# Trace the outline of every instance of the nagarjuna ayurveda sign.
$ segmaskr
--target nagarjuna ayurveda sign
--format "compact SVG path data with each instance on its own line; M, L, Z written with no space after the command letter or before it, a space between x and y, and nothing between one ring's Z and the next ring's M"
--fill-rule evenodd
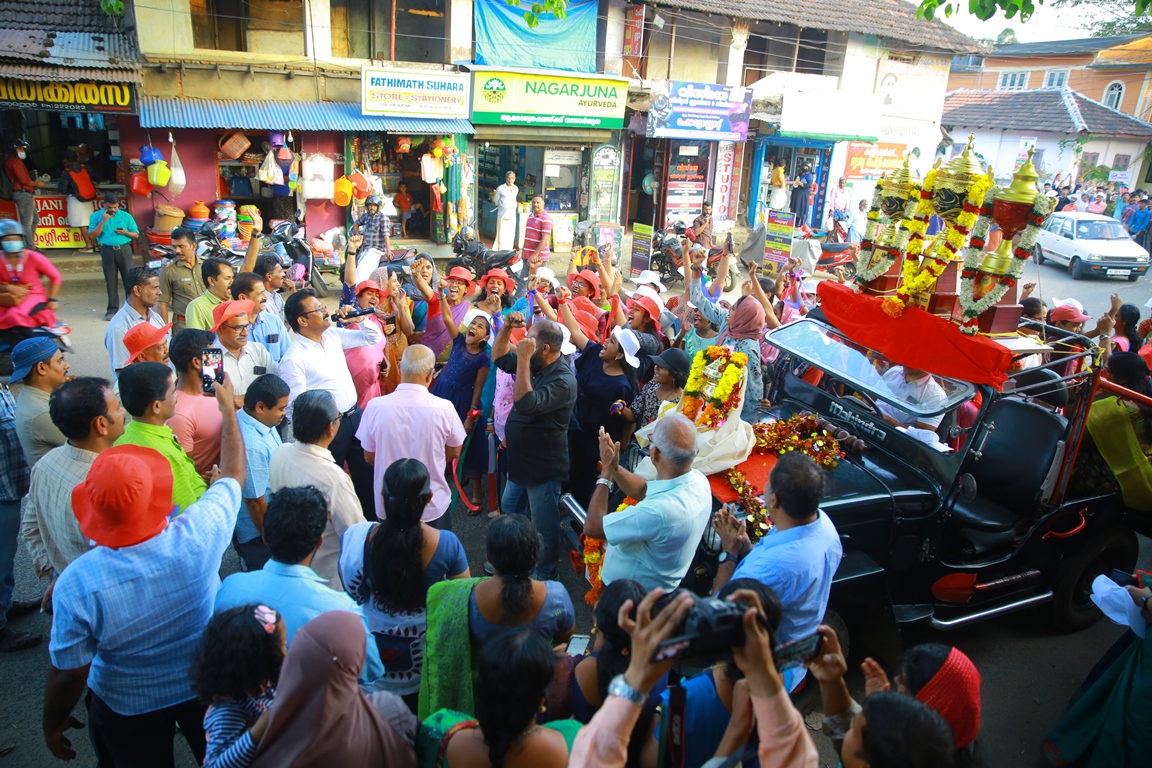
M628 82L622 78L584 75L550 75L520 72L486 70L473 72L474 101L471 121L476 124L613 129L623 128Z

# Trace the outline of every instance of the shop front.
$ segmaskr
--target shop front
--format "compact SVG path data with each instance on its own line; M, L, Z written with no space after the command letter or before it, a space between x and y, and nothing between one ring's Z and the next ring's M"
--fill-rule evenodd
M589 220L598 225L597 243L610 239L618 250L621 244L620 215L620 138L627 96L627 80L617 77L546 70L514 70L469 65L473 80L472 122L477 132L474 138L478 227L482 236L495 237L497 216L494 201L495 189L504 183L506 172L515 173L519 208L516 245L521 244L531 199L540 194L553 222L553 250L569 250L574 242L576 222Z
M125 188L120 165L120 122L137 113L138 105L136 86L134 82L105 82L97 80L65 80L63 75L53 74L51 80L35 80L12 77L0 78L0 136L23 137L29 144L25 161L30 173L47 183L37 192L34 200L39 222L34 234L36 250L85 248L84 228L71 225L84 219L83 227L87 226L87 211L102 206L103 194L110 192L123 196ZM87 166L95 187L96 199L75 207L70 220L68 198L58 193L65 153L74 149ZM19 218L15 206L11 201L0 201L0 216ZM132 73L124 72L116 76L131 77Z
M751 106L751 92L748 88L678 81L656 81L652 85L646 120L637 119L634 126L637 130L643 123L643 135L633 131L631 151L629 221L663 228L680 223L688 226L701 213L704 203L711 203L715 236L734 225L739 198L740 176L744 144L747 140Z

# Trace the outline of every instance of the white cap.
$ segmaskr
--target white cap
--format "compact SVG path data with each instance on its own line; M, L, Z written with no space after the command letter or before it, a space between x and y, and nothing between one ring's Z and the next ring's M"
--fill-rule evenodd
M1150 299L1145 303L1144 307L1152 309L1152 299Z
M554 271L550 268L542 266L537 268L535 275L536 280L545 279L550 281L553 287L557 287L559 284Z
M1086 314L1083 305L1077 300L1073 298L1063 299L1057 299L1053 298L1053 307L1063 306L1067 305L1072 306L1081 314Z
M659 274L653 270L644 270L632 282L638 286L649 285L655 287L658 292L662 292L667 290L665 286L660 280Z
M629 298L632 298L636 296L648 296L654 299L662 312L665 308L665 302L658 292L649 284L643 284L638 286L636 291L631 294Z
M640 367L637 355L640 350L640 344L635 332L628 328L620 326L615 326L612 331L612 335L617 341L625 355L625 361L630 365L636 368Z
M562 355L570 355L575 353L577 349L571 341L571 333L567 326L559 324L561 330L563 339L560 350Z

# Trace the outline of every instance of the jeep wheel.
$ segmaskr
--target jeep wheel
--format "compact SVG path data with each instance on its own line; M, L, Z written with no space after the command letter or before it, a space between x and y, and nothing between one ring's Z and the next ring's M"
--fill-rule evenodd
M1069 272L1073 280L1078 280L1083 279L1085 273L1082 261L1078 258L1073 258L1069 265Z
M1043 251L1040 245L1036 244L1034 247L1034 258L1037 265L1041 265L1045 263L1045 259L1043 255Z
M1084 543L1081 549L1063 563L1052 606L1052 621L1059 631L1077 631L1093 624L1103 615L1091 600L1092 582L1098 576L1117 569L1130 574L1134 569L1138 553L1138 542L1134 531L1120 525L1111 525Z

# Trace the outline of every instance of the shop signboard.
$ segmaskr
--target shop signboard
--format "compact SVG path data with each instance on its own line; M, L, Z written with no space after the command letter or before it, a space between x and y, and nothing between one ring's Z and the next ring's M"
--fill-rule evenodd
M746 141L751 113L752 91L747 87L705 84L679 81L655 81L652 85L651 103L647 124L647 137L709 140Z
M1131 181L1131 172L1123 170L1113 170L1109 172L1109 182L1113 182L1128 185Z
M632 277L637 277L643 270L651 269L652 234L654 229L648 224L634 223L633 228L633 234L630 265Z
M875 144L861 141L848 142L844 173L846 179L856 180L877 179L886 174L892 173L901 167L907 148L906 144L880 142Z
M39 250L69 248L84 248L86 243L83 234L83 228L70 227L67 212L67 196L44 194L38 194L33 198L38 218L38 225L34 233L35 248ZM96 210L103 209L103 199L99 196L94 202Z
M484 125L508 125L538 127L571 127L591 129L619 129L623 127L628 85L625 79L573 74L548 75L523 72L485 70L473 72L473 88L475 95L472 107L472 123Z
M739 207L741 179L744 157L745 144L741 143L734 143L734 149L733 172L729 190L728 215L730 221L735 222L739 214Z
M393 115L421 118L451 118L468 119L470 104L470 76L460 73L409 71L367 65L361 68L361 95L362 113L366 115Z
M731 199L731 189L734 178L735 146L734 142L719 142L716 157L715 179L713 193L713 220L719 224L734 218L735 210L730 207Z
M626 10L622 56L627 57L641 57L643 53L643 36L645 13L646 6L642 5L627 5Z
M774 273L778 273L790 256L795 224L795 213L771 209L767 212L766 221L766 231L764 267Z
M620 151L615 145L605 144L595 148L592 153L592 187L594 191L595 220L599 222L611 222L616 220L619 205L617 175L620 158Z
M665 226L681 221L688 224L701 213L707 187L708 158L706 152L701 152L699 146L688 143L677 145L673 143L665 187Z
M0 108L13 109L34 109L69 112L88 112L136 115L138 111L136 87L132 84L85 81L71 82L50 81L44 82L23 80L15 78L0 78Z

